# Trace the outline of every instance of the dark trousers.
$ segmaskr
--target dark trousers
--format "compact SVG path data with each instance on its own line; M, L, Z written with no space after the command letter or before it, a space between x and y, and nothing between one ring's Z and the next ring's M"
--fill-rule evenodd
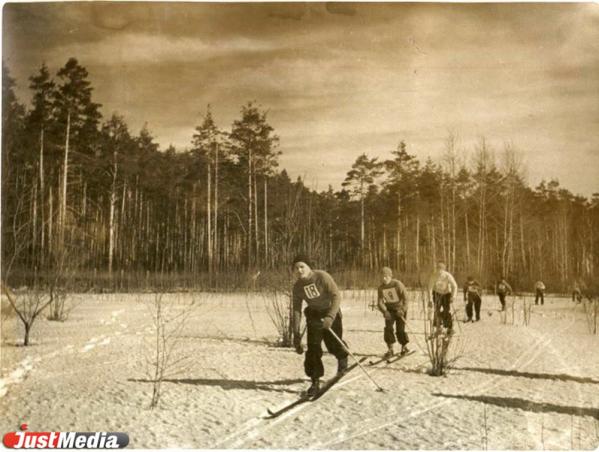
M390 345L396 342L396 336L398 342L403 346L409 342L408 336L405 330L405 319L406 315L402 311L391 308L387 310L391 316L390 320L385 319L384 340L386 344ZM394 325L395 327L395 335L394 332Z
M436 292L433 292L434 313L433 322L435 326L439 326L442 323L445 328L450 329L452 328L451 300L451 294L440 294Z
M540 298L541 305L544 305L544 291L540 289L536 289L535 305L536 304L538 304Z
M325 330L322 325L322 320L326 313L312 310L306 308L304 312L306 317L307 327L307 351L305 356L304 367L306 375L313 379L322 377L324 373L322 358L323 351L321 345L323 340L328 351L338 359L346 358L348 354L328 330ZM343 333L341 310L340 310L333 322L331 329L341 340Z
M582 300L582 295L580 291L575 290L572 294L572 301L574 301L580 303Z
M468 320L472 320L473 314L473 307L474 311L476 320L480 320L481 297L476 293L472 292L468 294L466 308L466 312Z
M506 299L506 294L504 293L498 293L499 300L501 304L501 311L505 311Z

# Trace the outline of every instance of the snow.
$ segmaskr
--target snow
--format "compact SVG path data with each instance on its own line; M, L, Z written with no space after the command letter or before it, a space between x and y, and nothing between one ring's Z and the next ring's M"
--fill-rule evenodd
M377 449L482 449L486 438L488 449L596 449L599 445L599 336L589 335L582 307L564 298L548 297L544 306L534 306L531 323L526 326L517 307L504 325L494 296L483 299L482 322L456 324L455 349L461 356L445 377L428 377L421 314L415 293L407 316L412 348L418 352L386 367L365 367L387 391L380 394L358 368L354 370L317 402L302 404L272 421L264 419L267 407L276 409L295 399L309 384L303 372L303 358L292 350L273 347L277 335L267 312L264 295L238 294L167 294L163 300L179 310L193 299L200 302L180 336L179 350L190 359L187 367L165 380L160 408L148 410L152 387L145 374L147 342L152 337L151 294L107 294L99 295L72 295L79 304L66 322L52 322L40 317L32 332L32 347L15 346L22 338L17 319L3 320L0 378L0 428L6 433L25 421L33 431L124 431L130 434L130 448L190 448ZM357 357L384 353L381 314L370 309L372 291L345 292L342 306L346 341ZM325 353L326 378L332 376L337 366L333 357ZM455 305L458 318L464 318L462 301Z

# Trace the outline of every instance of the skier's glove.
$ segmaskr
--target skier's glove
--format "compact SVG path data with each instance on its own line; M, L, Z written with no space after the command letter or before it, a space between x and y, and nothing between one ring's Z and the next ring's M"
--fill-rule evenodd
M296 353L301 354L304 352L303 347L301 343L301 338L298 334L297 336L294 336L294 340L293 340Z
M387 320L391 320L392 318L390 313L388 312L390 311L385 311L384 310L383 315L386 321Z
M323 328L328 330L329 329L331 328L334 320L332 317L328 316L327 316L323 318Z

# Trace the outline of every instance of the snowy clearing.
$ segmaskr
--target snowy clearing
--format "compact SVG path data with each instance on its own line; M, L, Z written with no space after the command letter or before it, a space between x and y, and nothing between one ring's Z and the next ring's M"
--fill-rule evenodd
M178 347L191 360L184 370L165 379L161 406L148 410L152 387L145 372L145 346L152 333L151 294L111 294L107 295L72 295L82 301L67 322L50 322L43 318L33 327L31 347L15 346L22 339L16 318L3 319L0 385L0 426L4 432L15 430L24 421L37 431L122 431L130 434L130 448L169 448L430 449L481 449L486 441L488 449L596 449L599 445L599 336L589 335L582 306L563 298L547 297L545 306L533 306L532 322L526 327L516 306L514 324L502 324L495 296L484 297L481 323L458 323L456 344L460 343L460 358L446 377L428 377L419 306L413 301L408 318L411 348L418 352L387 367L368 368L387 393L376 393L372 385L357 368L317 402L303 404L275 419L265 420L266 408L278 408L295 399L309 384L303 372L303 358L292 350L273 347L277 335L269 317L264 296L257 294L165 294L167 302L183 305L193 297L200 302L182 333ZM357 356L380 355L384 350L381 314L370 309L370 293L345 291L342 306L345 338ZM336 366L335 358L325 353L326 378L333 376ZM461 299L455 307L459 320L465 316Z

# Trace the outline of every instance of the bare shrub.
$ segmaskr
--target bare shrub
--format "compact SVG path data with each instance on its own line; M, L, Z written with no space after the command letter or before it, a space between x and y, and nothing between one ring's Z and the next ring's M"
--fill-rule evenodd
M509 302L511 317L511 325L514 325L515 323L515 306L516 302L515 298L512 297L512 298Z
M522 304L523 322L525 326L529 326L530 325L532 310L533 303L530 301L525 297L523 297L522 302Z
M0 300L0 316L2 320L6 320L11 319L16 317L16 311L14 310L6 297L2 297Z
M482 450L488 450L488 428L487 413L486 404L483 404L483 416L482 437Z
M583 300L584 311L587 322L587 326L590 334L597 335L598 331L599 313L599 301L593 297L587 295L587 298Z
M440 319L435 318L433 304L425 290L421 289L420 297L423 315L425 341L427 349L427 354L431 364L429 374L433 376L440 376L445 374L447 369L457 361L461 357L461 353L452 346L454 352L450 353L450 347L454 338L453 334L449 334L443 329ZM454 321L457 323L454 314Z
M52 253L50 257L52 264L47 273L45 284L46 288L51 300L48 320L55 321L66 321L73 310L77 305L72 298L67 297L72 282L79 267L82 256L75 248L67 245Z
M152 409L158 407L163 391L163 384L165 379L174 377L187 369L191 364L191 357L181 352L180 347L182 335L185 326L192 316L199 303L195 297L188 303L166 303L163 292L155 292L151 298L151 302L146 305L150 311L152 320L151 335L145 341L144 354L147 378L152 382L152 393L150 407Z
M283 292L275 290L274 291L263 293L267 312L278 333L278 337L276 345L283 347L291 347L293 342L293 312L291 296L290 292Z

